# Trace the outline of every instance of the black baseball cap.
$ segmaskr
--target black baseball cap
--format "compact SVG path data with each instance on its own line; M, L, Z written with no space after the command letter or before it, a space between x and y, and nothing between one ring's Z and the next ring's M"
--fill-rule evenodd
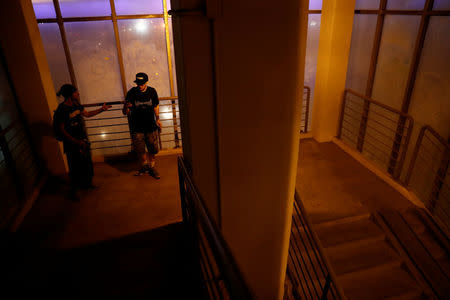
M141 85L147 82L148 80L148 75L145 73L141 72L136 74L136 80L134 82L139 85Z

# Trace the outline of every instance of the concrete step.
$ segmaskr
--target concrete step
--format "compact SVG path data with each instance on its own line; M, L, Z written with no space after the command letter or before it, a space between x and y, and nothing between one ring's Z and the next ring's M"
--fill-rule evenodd
M410 293L421 293L420 289L417 288L417 283L401 266L389 264L362 270L338 276L338 280L341 285L348 300L358 299L375 300L401 296Z
M429 231L425 231L423 232L417 235L417 236L421 242L425 247L432 257L436 259L439 258L447 257L448 254L446 252L436 240L432 234L433 233L427 232Z
M401 262L397 252L386 242L375 239L366 239L337 245L336 246L327 248L327 253L333 268L337 275L339 275L373 267L390 263L397 263L399 266Z
M401 213L401 214L404 219L413 230L415 232L419 234L420 233L424 232L426 229L426 227L423 221L416 211L410 209L406 211Z
M428 230L418 234L411 227L402 214L397 211L391 210L382 210L380 220L385 223L402 249L398 250L405 255L404 259L413 263L409 266L416 277L422 284L423 289L427 290L426 283L431 287L438 297L445 298L444 295L450 295L450 289L449 278L444 272L436 260L432 255L443 255L440 253L440 246ZM423 279L419 278L423 276Z
M351 220L347 222L343 222L339 220L335 221L335 225L329 223L325 226L318 226L315 230L324 248L326 248L349 242L366 239L377 239L381 240L384 238L384 234L380 228L368 218L362 218L364 219Z
M446 274L447 277L450 278L450 260L448 256L449 255L438 258L434 258L436 259L436 261L442 270L444 274Z

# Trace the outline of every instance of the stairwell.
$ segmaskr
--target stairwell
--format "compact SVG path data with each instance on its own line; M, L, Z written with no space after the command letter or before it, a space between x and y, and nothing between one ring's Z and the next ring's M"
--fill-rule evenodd
M395 248L383 230L369 213L316 224L315 229L330 260L332 266L338 277L338 281L348 299L421 299L425 294L421 285L412 275L407 263Z
M319 144L310 140L302 140L300 150L297 186L303 205L332 268L337 276L336 280L346 299L450 299L449 261L449 243L447 238L436 226L432 220L416 207L337 147L330 143ZM286 290L285 299L320 299L315 295L309 295L301 290L302 287L293 285L293 281L288 274L285 286ZM303 229L292 228L291 240L299 238ZM294 267L295 259L288 259L288 269ZM302 263L303 270L312 269L308 263ZM303 287L308 286L309 282L303 282ZM328 294L328 299L337 299Z

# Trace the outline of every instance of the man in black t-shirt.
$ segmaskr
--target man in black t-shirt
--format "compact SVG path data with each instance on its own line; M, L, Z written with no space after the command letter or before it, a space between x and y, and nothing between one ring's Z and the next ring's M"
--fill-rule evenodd
M69 84L64 84L60 89L57 95L64 97L64 101L58 107L54 114L53 122L58 134L62 140L69 167L69 175L71 182L71 190L70 197L74 200L80 200L76 194L78 189L83 188L92 188L92 180L94 173L89 144L83 117L92 117L110 108L112 106L104 104L101 108L90 112L86 111L79 101L79 93L73 85Z
M135 82L137 86L130 89L127 93L123 109L123 113L128 115L129 124L133 142L134 149L140 158L141 166L135 175L144 175L146 172L157 179L161 178L155 167L155 156L158 152L158 131L161 127L161 123L159 119L159 101L157 93L155 89L147 85L148 77L146 73L137 73ZM146 146L148 152L146 154Z

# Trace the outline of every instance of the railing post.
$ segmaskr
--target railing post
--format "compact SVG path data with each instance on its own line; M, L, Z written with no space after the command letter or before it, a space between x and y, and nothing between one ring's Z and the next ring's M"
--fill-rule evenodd
M388 173L392 175L394 179L398 179L401 173L401 171L406 154L407 146L408 146L413 125L413 119L400 115L395 137L393 144L388 167ZM407 134L405 138L405 142L404 147L399 160L398 160L405 127L407 120L409 121Z
M343 123L345 110L346 102L347 90L344 90L341 103L341 109L339 117L338 126L337 136L340 140L341 138L342 129Z
M442 157L438 171L433 182L432 191L430 198L429 211L433 214L437 204L442 187L448 170L450 157L450 151L448 147L447 147Z
M426 128L427 127L422 127L416 142L415 148L410 162L407 174L405 180L405 186L408 187L412 174L413 170L415 166L415 163L417 159L419 150L423 139Z
M304 131L305 133L308 132L309 113L310 107L310 97L311 91L310 87L306 86L304 88L306 89L307 93L306 101L305 114L305 118L304 127L305 125Z
M326 280L325 284L321 298L321 300L327 300L328 298L327 299L328 292L330 288L331 284L331 277L329 273L326 278Z
M365 136L367 125L369 111L370 107L370 103L368 100L364 99L364 104L363 113L361 117L359 133L358 132L357 149L360 153L361 151L362 153Z
M187 210L186 203L186 195L185 182L183 172L181 168L180 157L178 160L178 168L179 188L180 194L182 213L183 221L184 223L188 222Z

